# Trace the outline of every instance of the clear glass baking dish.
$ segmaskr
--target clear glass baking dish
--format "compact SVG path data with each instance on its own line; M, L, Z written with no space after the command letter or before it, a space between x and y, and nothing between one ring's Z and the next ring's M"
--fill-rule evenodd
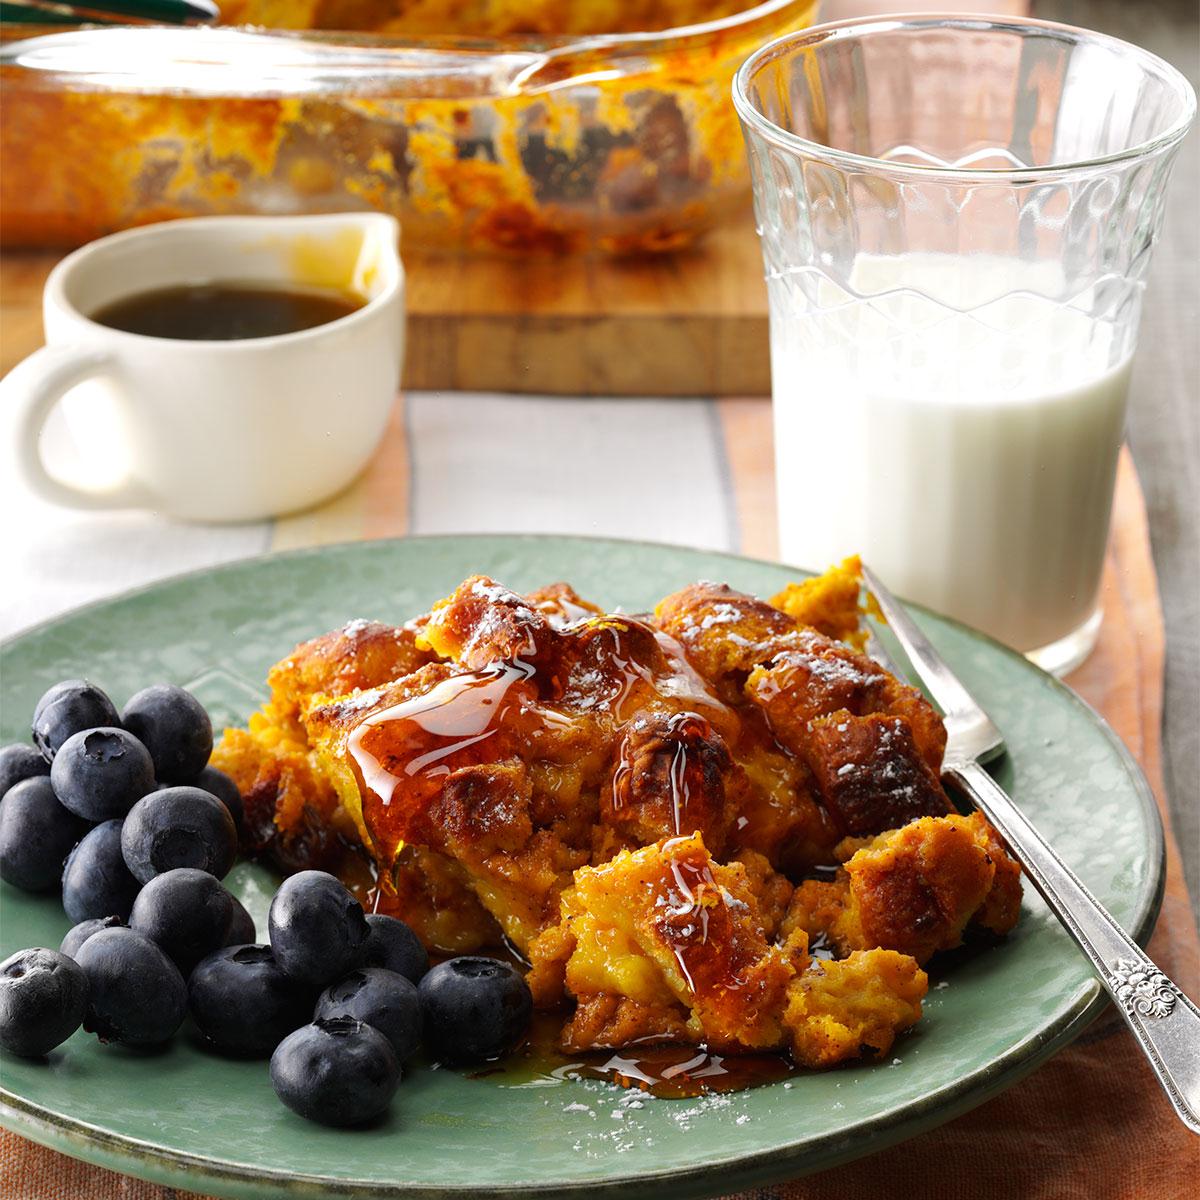
M730 95L732 75L750 52L773 37L811 24L817 0L768 0L737 14L660 32L560 37L516 35L490 40L205 28L113 27L6 36L0 51L0 237L6 245L70 246L128 226L177 217L231 213L303 213L376 208L401 218L407 247L487 251L621 254L675 249L688 243L748 198L743 146Z

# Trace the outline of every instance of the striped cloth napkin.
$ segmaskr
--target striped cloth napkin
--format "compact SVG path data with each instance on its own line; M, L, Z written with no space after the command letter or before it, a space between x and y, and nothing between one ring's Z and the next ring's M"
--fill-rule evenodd
M85 514L54 508L27 495L11 480L1 482L10 586L0 593L0 632L10 633L72 606L177 572L275 549L402 534L500 530L599 534L681 543L771 557L775 552L769 403L764 400L581 400L454 393L408 395L398 405L375 462L355 485L320 509L273 521L237 526L183 526L138 513ZM738 1200L887 1200L918 1195L933 1200L1044 1200L1191 1199L1200 1173L1200 1142L1179 1125L1130 1036L1110 1009L1080 1039L1022 1083L940 1129L854 1164L799 1181L747 1193ZM1193 997L1200 992L1200 949L1168 816L1161 803L1158 752L1162 660L1161 621L1138 481L1126 454L1119 479L1113 545L1106 571L1106 623L1097 652L1070 682L1108 717L1146 769L1159 798L1168 832L1167 894L1150 951ZM91 1167L0 1131L0 1196L7 1200L181 1200L188 1194Z
M324 506L296 516L232 526L182 525L139 512L93 513L63 509L35 498L11 477L0 482L7 567L22 585L0 595L0 635L6 635L72 607L171 574L273 550L363 538L469 531L547 532L623 536L727 550L742 548L720 409L737 401L579 399L458 393L414 393L400 401L373 464L356 484ZM48 432L51 456L71 457L65 428L54 422Z

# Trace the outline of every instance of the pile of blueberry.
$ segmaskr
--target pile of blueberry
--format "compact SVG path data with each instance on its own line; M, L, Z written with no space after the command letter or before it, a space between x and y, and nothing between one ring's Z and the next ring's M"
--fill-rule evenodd
M207 765L213 742L210 718L194 696L177 686L157 685L136 693L120 715L103 691L80 679L51 687L38 704L33 717L33 744L0 748L0 880L31 892L61 891L63 909L74 924L58 949L21 950L0 965L0 1048L21 1056L43 1056L82 1027L103 1041L135 1046L161 1045L177 1033L187 1018L206 1046L222 1054L270 1058L271 1081L282 1102L303 1117L336 1126L369 1122L388 1108L406 1064L422 1044L440 1062L462 1064L490 1060L513 1050L528 1029L533 1004L523 977L509 964L481 957L458 957L431 968L424 948L407 924L386 915L369 914L334 876L305 870L285 880L270 903L268 944L258 944L251 915L221 883L237 856L243 801L231 778Z

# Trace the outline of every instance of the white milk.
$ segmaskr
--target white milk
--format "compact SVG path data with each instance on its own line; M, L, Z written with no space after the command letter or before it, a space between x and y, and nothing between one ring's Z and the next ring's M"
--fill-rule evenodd
M1128 353L1113 344L1111 326L1088 315L1096 297L1076 296L1068 309L1044 297L1061 293L1058 264L1021 265L1008 260L932 255L860 259L849 292L822 276L803 272L772 281L772 360L782 559L816 569L857 551L897 594L959 618L1024 651L1048 645L1084 624L1095 608L1110 515L1116 459L1122 435L1130 367Z

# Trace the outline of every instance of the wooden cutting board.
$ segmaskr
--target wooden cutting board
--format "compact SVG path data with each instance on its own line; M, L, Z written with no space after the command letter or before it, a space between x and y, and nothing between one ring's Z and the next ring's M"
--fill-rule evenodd
M766 293L757 238L748 216L715 231L697 247L676 254L633 260L426 258L405 250L408 279L408 341L404 384L407 389L529 392L570 395L756 395L769 391ZM0 257L0 371L6 371L41 343L40 293L46 276L60 255L12 250Z

